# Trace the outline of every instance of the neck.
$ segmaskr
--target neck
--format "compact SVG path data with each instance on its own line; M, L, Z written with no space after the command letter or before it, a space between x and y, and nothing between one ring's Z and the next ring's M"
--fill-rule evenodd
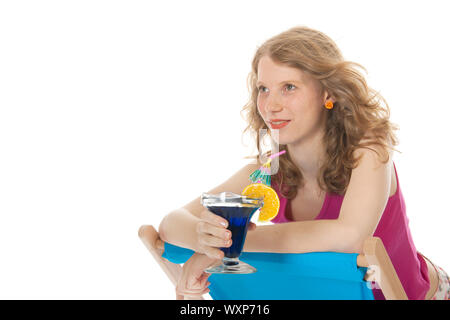
M308 140L305 140L291 144L287 144L287 149L292 160L302 173L304 178L308 182L315 182L318 177L320 168L323 162L324 157L325 153L325 147L322 140L323 134L319 134L312 137Z

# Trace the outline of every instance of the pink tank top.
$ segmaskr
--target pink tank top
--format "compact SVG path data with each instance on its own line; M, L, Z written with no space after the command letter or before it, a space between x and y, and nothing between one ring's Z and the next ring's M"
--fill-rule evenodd
M409 300L424 300L430 286L426 262L416 249L408 226L409 222L406 213L406 207L403 195L401 191L396 168L394 163L394 167L397 180L397 188L396 193L389 198L384 211L373 236L381 238L383 243L405 291ZM344 197L334 193L326 193L324 202L320 211L315 220L326 219L337 219L339 215L340 210ZM290 210L290 201L282 196L275 182L272 186L279 196L280 202L280 209L278 215L271 221L274 223L280 223L293 222L285 216L286 210ZM385 300L384 296L380 289L373 289L374 298L377 300Z

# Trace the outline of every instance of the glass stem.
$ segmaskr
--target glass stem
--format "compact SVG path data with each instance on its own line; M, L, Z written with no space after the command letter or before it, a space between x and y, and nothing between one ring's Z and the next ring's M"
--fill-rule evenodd
M231 266L238 265L239 263L239 259L237 258L230 258L224 257L223 260L223 264L227 266Z

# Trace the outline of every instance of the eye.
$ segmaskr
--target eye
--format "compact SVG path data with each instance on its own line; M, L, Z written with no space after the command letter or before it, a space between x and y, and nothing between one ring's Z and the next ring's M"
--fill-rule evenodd
M263 86L259 86L258 89L259 93L260 92L265 89L268 89Z
M292 86L292 90L287 89L289 90L287 91L292 91L295 87L296 89L295 85L289 84L288 85L287 83L286 88L291 88Z

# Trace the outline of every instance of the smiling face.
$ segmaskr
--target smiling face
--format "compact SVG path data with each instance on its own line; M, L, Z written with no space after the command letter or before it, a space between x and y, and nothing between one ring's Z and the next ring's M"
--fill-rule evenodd
M327 97L326 93L322 88L320 82L305 72L288 66L276 63L269 56L263 56L260 60L258 66L258 75L257 84L258 90L257 107L260 114L270 130L279 130L279 144L298 144L322 134L325 130L326 114L327 109L323 108ZM272 119L290 120L287 124L283 123L277 126L271 123Z

